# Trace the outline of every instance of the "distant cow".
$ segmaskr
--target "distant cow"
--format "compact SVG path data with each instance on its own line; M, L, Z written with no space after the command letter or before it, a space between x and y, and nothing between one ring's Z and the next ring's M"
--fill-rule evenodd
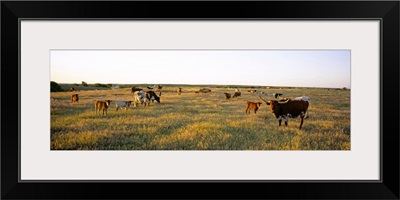
M124 106L126 111L130 106L133 101L117 101L115 102L116 106L116 110L117 112L120 107L122 109Z
M144 91L135 91L134 94L135 108L138 103L143 104L144 100L144 98L148 98L146 96L146 92Z
M199 90L199 92L204 93L212 92L211 91L211 90L207 88L203 88Z
M309 101L309 97L307 96L300 96L302 97L297 97L292 100L300 100L305 101Z
M250 115L250 112L253 108L255 113L255 115L257 111L260 107L262 103L260 102L255 102L247 101L246 104L246 113L248 112Z
M181 95L182 89L183 88L178 88L177 91L178 94Z
M261 94L265 96L268 95L268 92L261 92Z
M156 95L157 94L153 91L147 91L146 94L148 99L152 101L153 103L155 99L159 104L160 102L160 97ZM160 95L161 97L161 93L160 91Z
M274 98L277 98L283 96L283 94L281 93L274 93L272 94Z
M144 89L133 87L131 89L131 93L134 93L136 91L141 91Z
M98 100L94 100L95 112L97 116L97 112L98 113L100 114L100 110L101 110L104 112L101 114L105 115L103 114L107 115L107 110L110 105L110 103L113 101L111 100L100 101Z
M75 91L75 88L73 87L72 86L69 90L69 92L71 92Z
M233 96L232 98L239 97L241 96L241 92L240 91L236 91Z
M135 106L139 103L143 104L143 102L145 106L150 104L150 100L152 101L156 100L159 104L160 102L160 97L156 95L154 91L146 91L148 92L142 91L136 91L134 94L135 102Z
M72 94L71 97L71 103L76 102L80 101L79 100L79 98L78 94Z
M229 93L225 92L224 94L227 100L228 100L232 97L231 96Z
M288 118L290 117L295 118L299 116L300 116L300 124L299 129L301 129L303 124L304 119L309 106L309 102L308 101L300 100L294 100L288 99L285 101L281 101L273 100L267 101L264 99L259 95L260 98L270 106L271 111L279 121L279 126L281 126L282 119L285 119L285 124L287 127L288 123Z
M253 93L258 93L259 91L259 90L255 88L250 88L252 89L248 90L248 92Z

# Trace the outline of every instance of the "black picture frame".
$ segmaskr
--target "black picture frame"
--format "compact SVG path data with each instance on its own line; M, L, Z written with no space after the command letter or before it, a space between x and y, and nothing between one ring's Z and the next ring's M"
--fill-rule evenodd
M1 1L1 91L2 95L1 140L1 199L183 199L256 199L399 199L399 60L399 1L170 1L13 1ZM56 182L19 182L19 150L18 133L20 129L18 121L19 113L15 111L19 104L20 96L17 79L19 64L19 22L20 18L31 19L148 19L210 20L217 19L334 19L340 20L355 19L378 19L382 21L381 30L381 122L382 131L381 146L381 168L382 180L377 182L359 181L355 182L301 181L163 181L121 182L70 181Z

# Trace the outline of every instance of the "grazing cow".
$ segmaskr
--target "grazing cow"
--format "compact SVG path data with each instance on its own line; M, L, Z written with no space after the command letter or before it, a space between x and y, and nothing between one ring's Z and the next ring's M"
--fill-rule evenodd
M283 94L281 93L274 93L272 94L274 98L277 98L283 96Z
M160 102L160 97L156 95L157 94L153 91L147 91L146 96L147 98L153 102L154 102L155 99L159 104ZM160 91L160 95L161 97L161 93Z
M304 118L308 109L309 105L309 101L299 100L294 100L288 99L285 101L281 101L273 100L267 101L264 99L259 95L260 98L270 106L271 111L279 121L279 126L281 126L282 118L286 119L285 120L285 124L287 127L288 123L288 117L296 118L296 117L300 116L300 124L299 129L301 129L303 124Z
M177 91L178 94L181 95L182 89L183 88L178 88Z
M71 97L71 103L76 102L80 101L79 100L79 98L78 94L72 94Z
M212 90L205 88L203 88L199 90L199 92L204 93L212 92L210 91Z
M297 97L292 100L300 100L305 101L309 101L309 97L307 96L300 96L302 97Z
M268 92L261 92L262 95L267 96L268 94Z
M232 98L239 97L241 96L241 92L240 91L236 91L233 96Z
M136 91L141 91L144 89L133 87L131 89L131 93L134 93Z
M259 91L259 90L255 88L250 88L252 89L248 90L248 92L253 93L258 93Z
M117 101L115 102L116 106L116 110L117 112L119 108L125 107L125 110L127 110L130 106L133 101Z
M75 91L75 88L73 87L72 86L69 90L69 92L71 92Z
M102 101L94 100L94 103L96 115L97 115L98 112L100 115L100 110L104 111L103 112L102 114L104 115L104 112L106 116L107 114L107 110L110 105L110 104L112 101L113 100L108 100Z
M158 89L159 90L163 89L162 88L162 86L160 85L155 85L154 87Z
M235 92L241 92L241 89L235 88Z
M260 107L262 103L260 102L255 102L247 101L246 104L246 113L248 112L250 114L251 109L254 109L255 115L256 113L256 112Z
M224 94L227 100L228 100L232 97L231 96L229 93L225 92Z

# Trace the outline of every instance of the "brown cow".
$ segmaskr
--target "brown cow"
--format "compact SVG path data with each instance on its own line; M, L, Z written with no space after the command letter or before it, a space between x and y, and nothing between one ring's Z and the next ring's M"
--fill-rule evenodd
M106 116L107 114L107 110L110 105L110 104L112 101L113 100L108 100L102 101L94 100L94 103L96 115L97 115L98 112L100 115L100 110L104 111L103 112L103 116L105 112Z
M256 113L256 112L260 107L262 103L260 102L255 102L247 101L246 104L246 113L248 112L250 114L251 109L254 109L255 115Z
M138 91L144 90L140 88L136 88L135 86L131 88L131 93L135 93L133 92Z
M178 94L181 95L182 89L183 88L178 88L177 91Z
M69 90L69 92L75 91L75 88L73 87L72 86Z
M76 102L80 101L79 100L79 98L78 94L72 94L71 97L71 103Z
M241 96L241 92L240 91L236 91L233 96L232 98L239 97Z
M288 123L288 117L296 118L296 117L300 116L300 124L299 129L301 129L303 124L303 121L306 115L309 106L309 102L304 100L295 100L287 99L286 101L282 101L274 100L267 101L260 96L259 97L270 106L271 111L279 121L279 126L281 126L282 118L286 119L285 120L285 124L287 127Z
M231 96L229 93L225 92L224 94L227 100L228 100L232 97Z

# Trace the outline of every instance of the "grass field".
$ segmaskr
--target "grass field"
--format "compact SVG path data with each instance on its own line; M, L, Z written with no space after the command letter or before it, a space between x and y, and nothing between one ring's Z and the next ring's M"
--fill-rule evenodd
M270 93L279 92L284 93L284 97L310 96L309 118L304 120L303 128L299 131L300 118L289 118L289 126L278 126L278 122L268 106L263 102L256 115L253 110L249 115L245 113L246 101L261 101L257 95L247 92L247 88L243 88L241 97L229 100L225 100L224 92L235 93L233 88L211 87L212 93L193 93L201 87L187 86L182 86L183 90L181 96L175 92L177 87L164 86L162 90L161 103L151 103L149 108L139 104L137 108L132 106L127 110L115 110L115 104L112 103L107 116L95 115L93 100L134 100L129 88L114 90L83 90L77 91L80 98L78 103L70 103L71 92L52 92L50 96L56 100L51 100L51 125L50 129L52 150L350 150L350 90L334 90L305 88L259 89ZM272 95L263 98L272 99Z

